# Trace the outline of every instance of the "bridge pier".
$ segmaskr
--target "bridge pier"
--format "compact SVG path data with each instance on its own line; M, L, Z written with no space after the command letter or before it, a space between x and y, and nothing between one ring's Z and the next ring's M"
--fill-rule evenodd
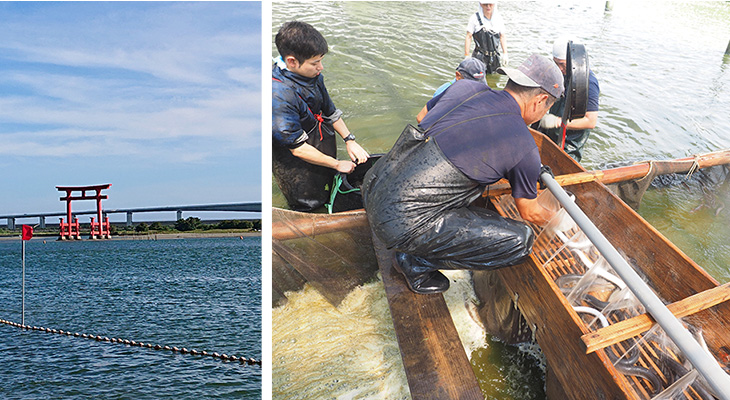
M46 227L45 221L45 217L44 216L40 216L39 219L39 227L42 229Z
M127 215L126 226L128 227L132 227L133 224L132 213L133 212L129 211L125 214Z
M7 219L7 228L10 230L15 230L15 218L9 217Z
M176 220L181 220L182 218L182 212L181 210L177 210L177 216Z

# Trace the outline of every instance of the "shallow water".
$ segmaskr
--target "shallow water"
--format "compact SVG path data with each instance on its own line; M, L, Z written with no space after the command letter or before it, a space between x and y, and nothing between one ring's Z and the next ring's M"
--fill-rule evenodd
M605 11L605 1L585 1L505 2L497 4L507 26L507 42L512 66L516 66L533 51L549 56L554 38L568 34L587 47L590 67L598 77L601 88L599 122L584 150L583 165L589 170L653 159L670 159L729 148L730 104L730 56L723 55L729 40L730 2L614 2L612 11ZM345 112L345 121L363 146L371 153L386 152L407 123L415 124L415 116L438 86L453 77L454 69L463 58L464 32L469 15L476 11L476 2L322 2L315 5L292 2L275 2L273 6L272 56L276 55L273 36L284 21L298 19L314 24L327 38L330 50L324 59L325 82L336 105ZM730 281L730 207L700 207L709 198L695 183L650 189L644 198L639 213L721 283ZM542 396L531 389L507 394L495 389L487 395L496 399L533 399ZM515 383L540 375L526 366L508 379ZM500 75L490 75L487 82L494 88L502 88L507 81ZM286 205L272 181L274 206ZM730 196L713 187L712 192L730 206ZM512 360L497 362L497 369L519 364ZM507 353L520 358L520 353L508 347ZM341 158L346 155L340 145Z
M261 359L261 289L260 237L142 241L100 241L66 242L31 240L26 247L25 323L29 325L118 338ZM136 399L261 398L261 367L194 356L83 339L36 331L26 331L3 324L0 328L0 398L44 399L49 398L85 398ZM0 244L0 318L21 323L21 243L3 240Z

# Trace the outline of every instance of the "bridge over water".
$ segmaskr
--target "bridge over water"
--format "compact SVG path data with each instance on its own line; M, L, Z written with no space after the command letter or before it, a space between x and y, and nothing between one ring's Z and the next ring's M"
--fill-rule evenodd
M118 209L111 209L103 210L103 215L114 214L126 214L126 222L127 226L132 226L133 222L133 214L138 213L161 212L176 212L177 220L182 219L182 212L199 211L240 212L262 212L262 207L261 202L251 202L249 203L238 203L195 205L170 206L138 208ZM38 218L39 228L45 228L45 218L50 217L62 217L66 216L66 212L59 212L55 213L16 214L12 215L0 215L0 219L7 219L7 228L11 230L15 230L15 220L25 218ZM86 215L96 215L96 210L72 212L73 216Z

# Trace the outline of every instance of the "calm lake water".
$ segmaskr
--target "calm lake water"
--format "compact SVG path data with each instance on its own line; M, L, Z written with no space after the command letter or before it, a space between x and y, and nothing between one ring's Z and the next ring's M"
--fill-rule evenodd
M26 247L25 324L69 331L248 357L261 360L261 237L231 238L162 240L156 241L98 241L66 242L30 240ZM139 399L261 398L261 367L205 357L178 354L35 331L28 331L2 324L0 328L0 399L86 398ZM21 245L19 241L0 241L0 318L21 322Z
M588 170L654 159L670 159L730 148L730 57L723 55L730 39L730 2L614 2L612 11L605 11L605 1L568 1L520 2L502 1L497 6L505 21L511 66L516 66L532 52L549 55L554 39L568 34L587 47L590 65L601 85L599 122L585 148L583 164ZM454 76L454 69L463 58L464 31L469 16L477 10L477 2L343 2L273 2L272 56L277 56L273 36L284 21L298 19L311 23L327 37L330 50L324 59L326 84L337 106L343 110L345 121L361 143L370 153L386 152L408 122L415 124L415 117L437 87ZM706 194L695 181L649 190L638 212L721 283L730 281L730 193L713 188ZM291 337L300 337L299 346L324 358L343 350L333 337L312 344L296 334L303 329L283 321L293 315L301 315L300 323L316 333L319 319L335 324L352 339L343 346L353 354L336 357L341 366L371 360L374 347L378 353L398 357L388 350L394 341L388 315L377 317L384 326L364 331L359 338L378 337L368 352L356 351L358 340L349 324L361 324L363 317L351 319L344 310L331 310L313 294L305 291L294 303L274 312L274 352L281 351L289 361L297 358L283 344ZM499 348L487 340L478 357L472 356L473 364L484 384L483 389L489 399L537 399L545 396L532 382L535 376L533 366L521 367L522 352ZM310 389L326 398L348 397L348 393L398 393L407 398L407 391L390 388L379 391L379 384L404 385L406 380L389 371L372 375L333 372L324 379L338 390L315 380ZM295 362L274 363L274 392L282 399L293 394L276 386L303 388L316 372L309 374ZM388 312L378 306L382 287L375 283L356 295L370 312ZM492 74L487 81L492 88L503 88L506 78ZM272 181L274 206L286 206L276 186ZM398 361L386 357L384 363L397 370ZM347 157L340 142L340 158ZM329 313L344 316L335 321ZM343 388L342 381L353 383ZM494 357L485 352L499 352Z

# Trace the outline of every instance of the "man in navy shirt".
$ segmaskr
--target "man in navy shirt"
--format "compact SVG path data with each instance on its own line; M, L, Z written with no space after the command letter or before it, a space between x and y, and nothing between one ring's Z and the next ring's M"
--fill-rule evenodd
M389 153L367 173L363 185L363 198L372 230L387 247L396 250L396 264L413 292L425 294L443 292L450 286L448 280L438 269L494 269L519 263L531 252L533 233L525 223L503 218L488 209L470 206L480 195L486 186L504 178L509 179L518 211L524 220L543 226L554 214L537 203L537 187L541 166L538 149L527 126L539 120L563 92L563 78L557 66L547 58L533 53L519 68L499 68L509 79L504 91L496 91L478 82L467 80L457 81L446 91L430 100L429 111L420 124L421 131L409 125Z

